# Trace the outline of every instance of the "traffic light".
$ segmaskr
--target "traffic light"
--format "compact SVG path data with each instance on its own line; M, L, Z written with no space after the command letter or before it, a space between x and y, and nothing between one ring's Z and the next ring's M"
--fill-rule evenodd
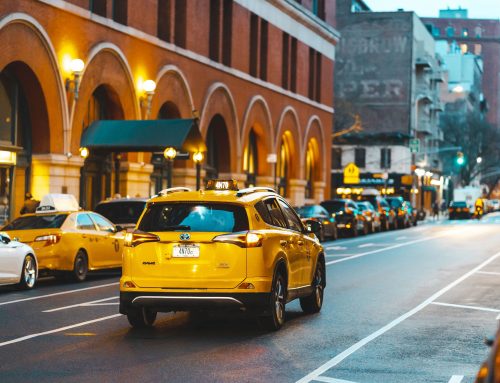
M463 166L465 164L465 160L464 155L462 152L457 152L456 160L456 164L459 166Z

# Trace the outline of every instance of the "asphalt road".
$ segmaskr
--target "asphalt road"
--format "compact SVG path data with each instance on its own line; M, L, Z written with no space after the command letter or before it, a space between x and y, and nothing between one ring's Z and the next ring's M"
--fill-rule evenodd
M500 216L493 215L480 221L467 221L430 223L414 228L325 243L327 254L327 285L323 310L318 315L303 315L297 302L287 305L287 322L280 332L267 333L259 329L253 320L240 314L193 318L186 313L160 314L154 329L141 331L131 329L125 317L118 314L118 273L98 274L81 284L60 284L51 279L41 280L34 291L22 292L9 288L0 288L0 382L321 382L453 382L471 382L488 351L482 339L494 333L500 309Z

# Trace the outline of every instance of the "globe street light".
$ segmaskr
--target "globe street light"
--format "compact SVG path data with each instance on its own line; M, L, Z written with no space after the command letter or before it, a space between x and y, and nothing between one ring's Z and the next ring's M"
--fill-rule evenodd
M167 188L171 188L172 186L172 175L173 161L176 157L177 153L176 149L172 147L169 147L164 150L164 156L167 161Z
M193 161L195 162L196 166L196 190L200 190L201 167L201 164L204 158L204 156L202 152L195 152L193 156Z

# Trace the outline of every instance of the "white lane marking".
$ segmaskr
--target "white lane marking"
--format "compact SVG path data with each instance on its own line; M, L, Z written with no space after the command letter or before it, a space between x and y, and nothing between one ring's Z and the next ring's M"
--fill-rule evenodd
M425 308L441 296L465 280L484 267L500 257L500 252L493 255L485 261L453 282L446 286L412 309L373 333L364 338L325 363L295 383L308 383L340 363L345 359L363 347L367 344L385 333L412 316Z
M363 244L358 246L358 248L375 247L383 247L392 245L392 243L366 243L368 244Z
M344 257L351 256L354 254L350 253L346 253L344 254L326 254L326 257Z
M346 250L347 248L348 247L338 246L331 246L329 247L324 248L327 250Z
M17 343L38 337L55 333L64 331L75 328L84 326L90 324L103 321L110 319L116 318L122 316L122 314L116 314L108 316L99 318L63 327L43 332L28 335L7 341L0 343L0 348L12 344Z
M423 242L439 238L439 237L443 236L443 234L428 238L424 238L400 244L397 244L392 246L366 252L353 255L352 256L337 260L326 262L326 265L329 265L342 262L353 259L361 257L368 255L377 253L405 246L411 245L417 243Z
M355 383L355 382L339 379L327 377L321 376L319 376L315 378L314 381L317 381L329 383Z
M496 275L498 275L496 276L500 275L500 272L494 272L482 271L478 271L478 274Z
M66 291L50 294L45 295L26 298L10 301L4 302L0 302L0 306L16 303L50 297L62 295L75 293L79 292L84 291L106 287L117 285L119 285L119 282L115 282L113 283L105 284L101 285L84 288L73 290Z
M359 245L358 244L358 248L362 248L375 246L375 244L373 243L368 243Z
M80 303L52 309L46 310L41 312L48 313L49 313L63 310L77 307L86 306L91 306L98 303L120 298L116 296L112 297L111 297L92 301Z
M440 302L433 302L430 304L441 306L457 308L469 309L474 310L491 312L500 313L499 309L488 308L484 307L473 306L454 304L452 304Z
M450 379L448 383L459 383L463 380L464 376L462 375L453 375Z

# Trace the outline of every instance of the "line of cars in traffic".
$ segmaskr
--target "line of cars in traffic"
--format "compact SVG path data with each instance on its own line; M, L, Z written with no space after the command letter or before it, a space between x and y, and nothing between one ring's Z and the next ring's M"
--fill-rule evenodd
M328 240L335 240L342 234L348 236L355 237L361 234L365 235L370 233L417 226L417 213L410 203L399 196L382 197L376 192L360 195L359 200L340 198L323 201L318 205L303 206L295 209L305 223L315 222L316 235L321 241Z

